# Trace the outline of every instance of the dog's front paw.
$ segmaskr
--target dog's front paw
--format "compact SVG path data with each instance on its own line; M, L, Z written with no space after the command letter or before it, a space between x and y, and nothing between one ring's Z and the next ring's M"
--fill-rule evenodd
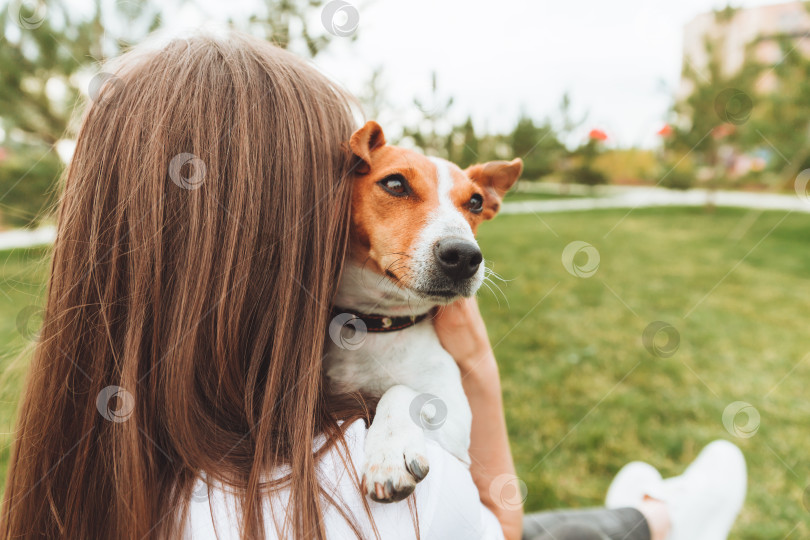
M385 503L399 501L408 497L414 490L417 484L428 474L429 466L423 441L420 436L418 440L405 443L389 441L379 445L367 445L366 452L366 458L363 470L362 484L363 490L372 500Z

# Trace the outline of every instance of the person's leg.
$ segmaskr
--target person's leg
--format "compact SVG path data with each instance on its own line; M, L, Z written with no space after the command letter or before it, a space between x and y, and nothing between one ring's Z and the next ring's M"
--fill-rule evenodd
M615 478L608 492L605 508L585 510L567 510L528 514L524 520L523 540L725 540L743 504L746 491L747 476L745 460L740 450L728 441L715 441L707 446L681 476L664 480L652 466L638 462L627 465Z
M646 498L635 507L643 514L649 527L650 531L651 540L665 540L669 537L671 530L671 522L669 509L666 503L655 499Z
M554 511L527 514L524 519L523 540L653 540L650 524L645 516L639 509L633 508L610 509L602 508Z
M719 440L707 445L681 475L673 478L665 479L649 464L635 462L627 465L617 475L608 491L605 504L607 508L618 508L632 506L639 509L647 518L649 522L666 522L667 529L666 540L726 540L743 505L746 493L747 475L745 460L741 451L731 442ZM653 530L653 540L657 533Z

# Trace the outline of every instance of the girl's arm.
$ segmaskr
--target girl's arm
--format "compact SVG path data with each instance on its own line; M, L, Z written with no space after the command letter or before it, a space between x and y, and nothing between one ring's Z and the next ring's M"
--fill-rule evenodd
M473 417L470 450L472 477L478 489L480 500L497 516L507 540L520 540L522 531L523 506L515 504L514 497L509 497L506 503L501 498L500 483L493 485L494 480L502 475L515 476L515 470L508 439L503 408L499 375L493 351L475 298L460 300L449 306L440 309L434 321L436 330L443 347L454 357L460 368L463 386L471 407Z

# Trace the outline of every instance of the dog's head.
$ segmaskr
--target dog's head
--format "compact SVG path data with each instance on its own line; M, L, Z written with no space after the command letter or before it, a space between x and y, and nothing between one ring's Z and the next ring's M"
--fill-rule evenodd
M350 148L358 162L353 186L350 258L356 263L392 282L405 300L418 299L434 305L448 303L460 297L473 296L484 280L483 257L474 236L481 222L497 215L503 197L518 179L523 167L521 160L491 162L472 166L464 170L445 160L427 157L416 152L386 144L382 129L376 122L368 122L351 137Z

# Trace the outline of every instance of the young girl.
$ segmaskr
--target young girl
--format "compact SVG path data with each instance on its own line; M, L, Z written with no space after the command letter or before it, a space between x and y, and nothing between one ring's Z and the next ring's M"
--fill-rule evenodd
M521 504L502 504L492 480L514 475L503 417L497 369L476 305L467 301L436 321L443 344L459 363L474 416L470 471L437 446L429 447L430 472L409 502L387 505L369 502L360 494L358 474L370 404L360 396L329 396L321 365L330 310L347 245L352 160L345 145L356 126L349 97L304 62L269 44L236 34L225 38L195 37L124 55L85 113L72 162L65 172L44 322L21 407L0 525L3 538L133 539L156 538L368 538L521 538ZM633 527L647 536L669 530L666 502L649 502L629 514Z

